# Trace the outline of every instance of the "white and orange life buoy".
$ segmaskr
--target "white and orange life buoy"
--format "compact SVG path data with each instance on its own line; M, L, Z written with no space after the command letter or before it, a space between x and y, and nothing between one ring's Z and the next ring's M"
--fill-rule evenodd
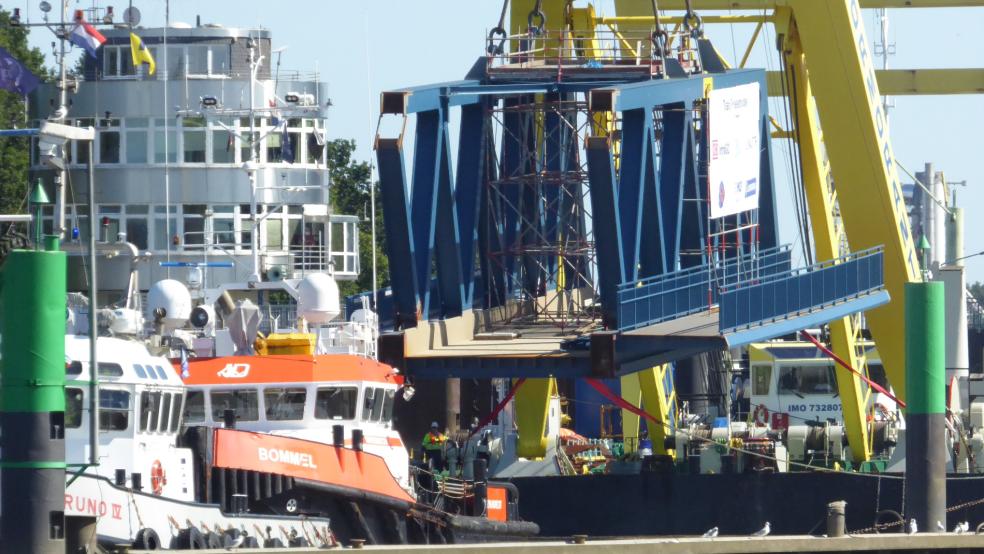
M150 473L152 490L155 495L162 495L164 485L166 484L166 474L160 460L155 460L152 465Z
M753 421L756 426L763 427L768 425L769 419L770 414L768 408L763 404L759 404L755 409L753 413Z

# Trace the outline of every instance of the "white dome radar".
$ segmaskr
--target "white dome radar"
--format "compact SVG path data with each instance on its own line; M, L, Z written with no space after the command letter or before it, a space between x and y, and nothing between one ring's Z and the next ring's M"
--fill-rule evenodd
M330 275L320 273L305 276L298 286L298 314L311 324L322 324L327 323L338 316L341 312L338 285Z
M150 287L147 298L148 306L148 312L156 321L159 316L161 322L167 329L172 330L182 327L190 317L192 309L192 302L188 288L178 280L166 279L156 283Z

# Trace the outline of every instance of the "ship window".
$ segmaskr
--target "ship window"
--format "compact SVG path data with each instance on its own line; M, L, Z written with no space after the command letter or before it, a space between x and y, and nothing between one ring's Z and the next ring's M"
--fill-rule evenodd
M99 390L100 404L99 424L100 430L107 431L125 431L128 427L130 404L130 393L122 390L108 389L102 388Z
M76 388L65 388L65 413L64 420L66 428L79 428L81 425L83 410L83 390Z
M235 206L231 205L219 205L213 207L213 215L211 220L213 237L213 243L225 249L231 249L235 247Z
M150 207L146 205L129 205L126 207L127 217L125 226L126 234L126 240L134 244L139 249L144 250L148 248L148 224L147 215Z
M206 161L205 156L205 119L198 117L182 118L183 142L184 142L183 151L183 161L186 163L203 163Z
M265 412L267 420L302 420L306 398L306 390L302 388L266 388L264 392Z
M119 48L109 47L103 49L104 72L103 70L104 76L117 76L119 73L119 64L118 60Z
M205 419L205 414L204 395L202 391L193 390L189 390L187 394L187 398L184 409L184 418L187 423L204 423Z
M282 143L283 133L278 130L267 135L266 140L266 162L273 163L282 161Z
M392 389L385 389L385 401L383 405L381 420L384 422L388 422L392 420L395 396L396 391Z
M147 163L147 155L148 139L146 130L130 130L128 129L126 133L126 162L129 164L140 164Z
M188 62L188 75L195 75L197 76L208 74L208 46L195 45L187 47Z
M177 207L172 205L168 211L166 206L155 206L154 210L155 214L154 225L154 249L160 251L167 250L172 237L176 234L178 229L177 225L176 210ZM170 217L165 216L169 210L170 214Z
M231 47L227 45L214 45L210 47L211 57L211 61L210 74L216 74L225 75L229 74L231 70L230 61L230 53Z
M217 125L212 128L212 163L235 163L235 158L234 137L231 131ZM233 122L225 121L226 125L232 126Z
M161 400L161 392L143 392L140 397L141 401L140 420L140 431L145 432L153 432L157 431L159 413Z
M108 363L98 362L98 375L102 377L123 377L123 370L121 366L115 363Z
M183 221L184 245L202 245L204 242L206 205L189 205L183 206Z
M158 117L155 121L154 144L154 163L164 163L166 158L168 163L176 163L178 147L176 131L173 126L168 125L168 120Z
M768 365L755 365L753 368L753 395L765 395L769 394L771 374L772 367Z
M133 369L134 367L135 372L139 378L147 378L147 375L143 368L140 364L133 364Z
M154 379L154 380L158 379L157 375L152 366L148 365L146 366L145 367L146 371L150 379Z
M167 374L163 367L159 365L155 367L159 376L162 380L167 380Z
M794 395L801 396L807 394L830 394L836 391L833 365L823 365L821 366L789 366L780 368L778 379L780 395Z
M82 371L82 366L81 362L77 361L73 361L66 366L66 377L72 377L79 376Z
M272 250L283 250L283 220L275 215L266 220L266 248Z
M385 401L385 389L377 388L374 395L371 416L371 421L379 421L382 414Z
M248 389L235 390L212 391L210 395L213 421L218 422L224 421L223 416L225 410L230 409L234 411L238 420L243 421L258 421L258 400L256 390Z
M167 431L169 427L169 420L171 412L172 393L165 393L161 396L162 401L160 413L160 422L157 430L162 433Z
M316 419L350 420L355 418L358 389L355 387L326 387L317 389L315 412Z
M173 397L170 420L170 431L175 433L178 429L182 409L182 394L174 394Z
M120 159L120 133L118 129L112 130L102 130L98 133L99 145L99 163L104 164L112 164L119 163ZM107 126L106 120L102 120L100 126Z

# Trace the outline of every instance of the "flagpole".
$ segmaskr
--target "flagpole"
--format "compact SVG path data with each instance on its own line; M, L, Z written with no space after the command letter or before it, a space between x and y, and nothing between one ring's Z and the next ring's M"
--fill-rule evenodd
M60 0L62 32L59 38L59 60L58 58L60 76L59 85L59 105L56 112L62 114L63 118L67 117L67 83L65 62L66 50L65 44L67 27L64 25L65 21L68 0ZM63 239L65 235L65 202L66 196L65 185L67 178L67 170L63 167L58 170L55 186L55 208L53 234ZM95 214L90 213L89 218L95 217Z

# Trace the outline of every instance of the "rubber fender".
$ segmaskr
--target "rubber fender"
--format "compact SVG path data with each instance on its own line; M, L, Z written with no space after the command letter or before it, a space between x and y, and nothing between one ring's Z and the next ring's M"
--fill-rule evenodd
M283 548L285 547L282 541L278 538L268 538L263 541L263 548Z
M259 542L256 538L252 536L248 536L245 540L244 545L243 543L243 548L259 548L260 546Z
M161 547L161 542L159 537L155 530L149 528L145 528L138 531L133 542L133 547L144 550L159 550Z
M309 547L310 545L306 538L298 536L300 537L293 538L289 540L289 547Z
M188 527L190 528L180 530L171 548L193 550L202 550L207 548L207 542L204 535L196 527Z
M223 548L223 543L222 536L213 532L209 532L205 534L205 539L208 549L216 549Z

